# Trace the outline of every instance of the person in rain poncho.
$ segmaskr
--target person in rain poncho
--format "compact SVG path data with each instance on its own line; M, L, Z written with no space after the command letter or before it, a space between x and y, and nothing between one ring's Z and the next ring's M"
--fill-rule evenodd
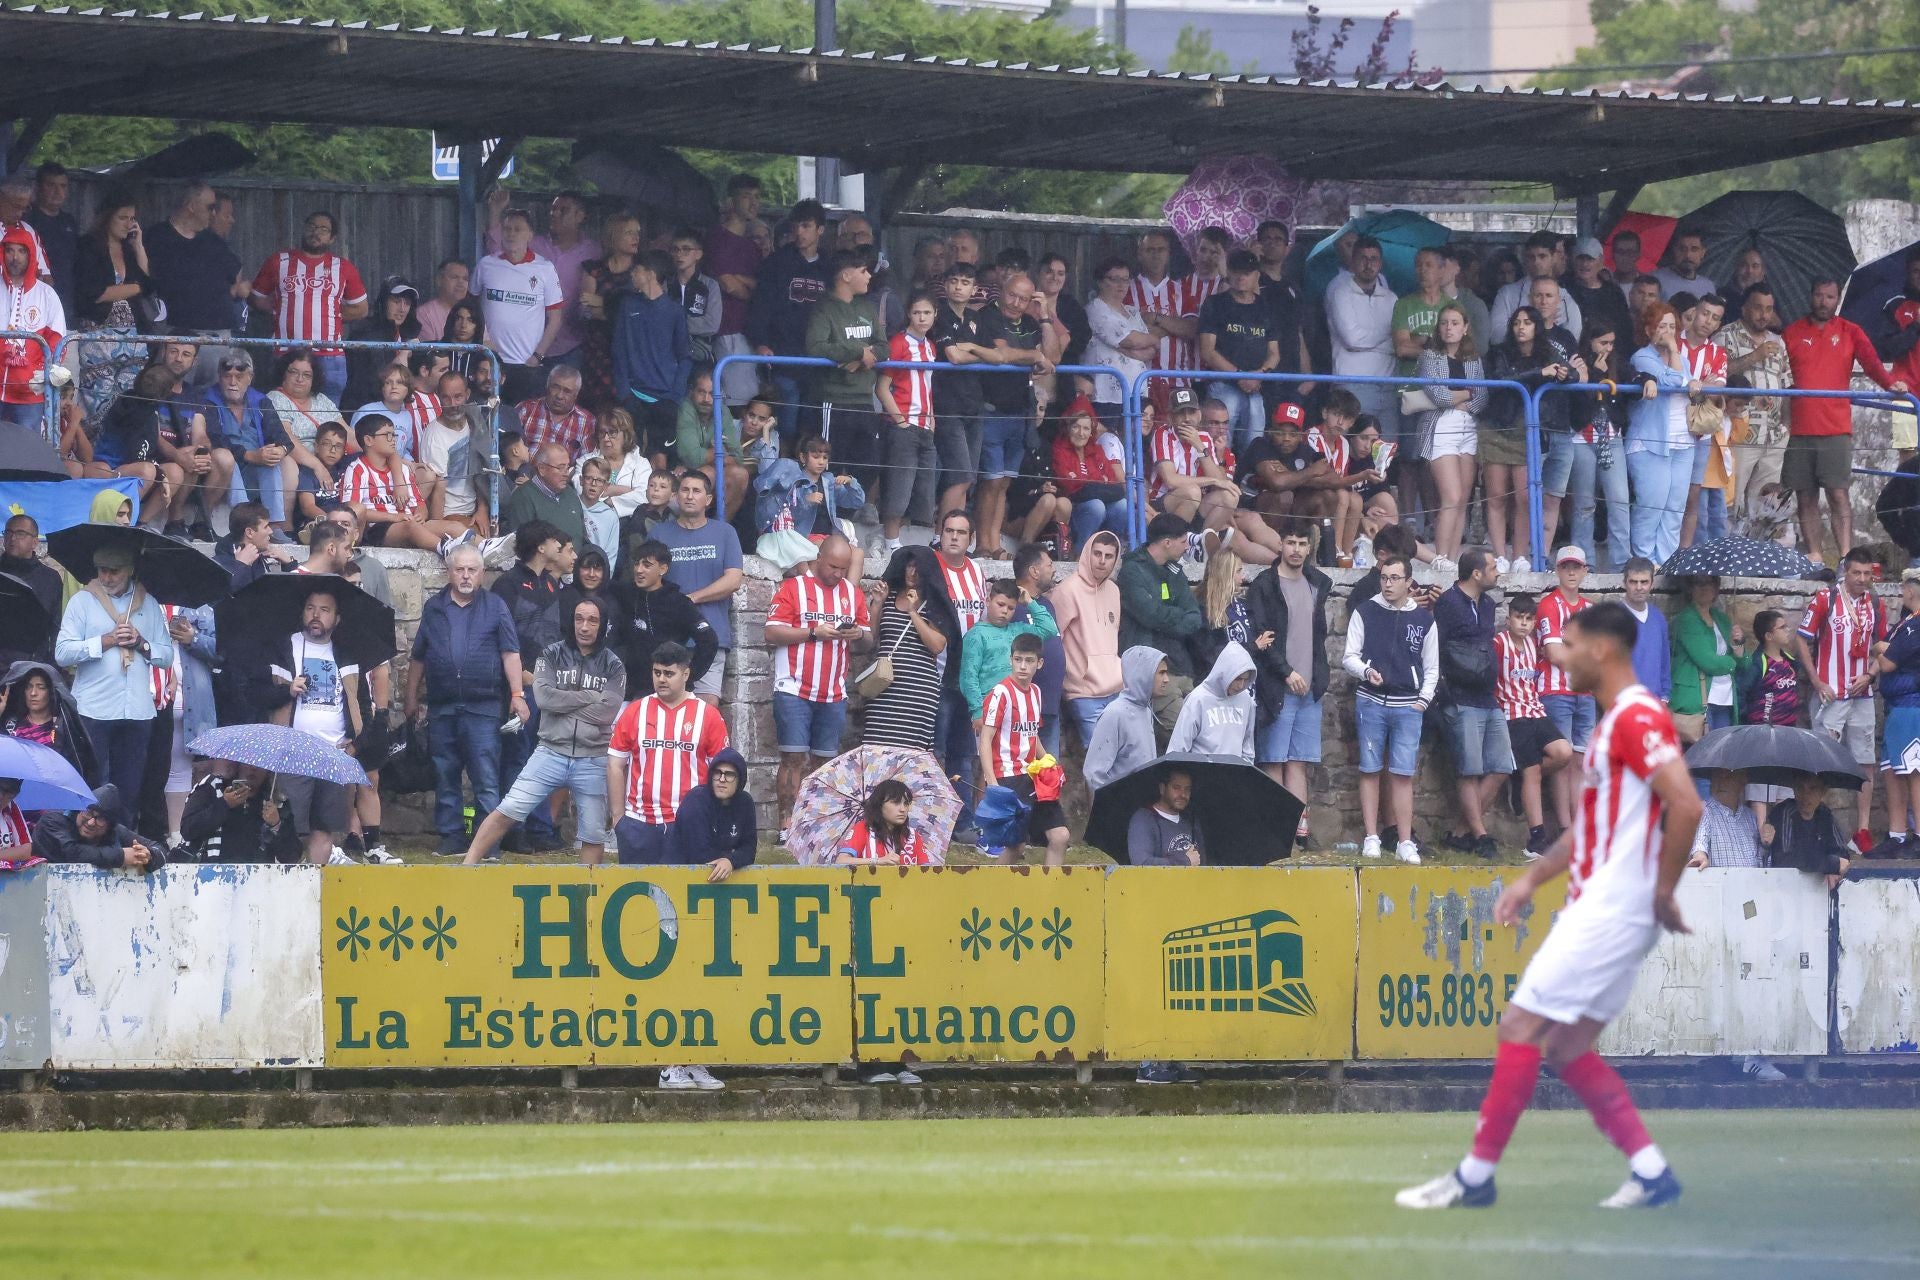
M1122 688L1119 697L1102 711L1085 754L1084 776L1089 787L1096 789L1153 761L1158 755L1151 701L1169 679L1169 669L1164 652L1149 646L1132 646L1121 654Z
M1209 674L1184 702L1169 743L1168 751L1240 757L1251 764L1254 759L1255 729L1255 703L1251 687L1255 673L1254 660L1245 647L1237 643L1229 643L1222 651Z

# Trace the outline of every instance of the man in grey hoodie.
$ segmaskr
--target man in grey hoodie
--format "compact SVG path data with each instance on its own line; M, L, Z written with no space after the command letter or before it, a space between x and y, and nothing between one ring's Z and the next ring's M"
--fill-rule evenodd
M482 822L465 857L466 865L477 865L484 857L496 855L500 839L563 786L571 791L576 809L576 834L586 866L601 863L608 832L607 755L612 725L623 705L626 677L620 658L601 645L603 623L599 598L583 595L573 602L564 637L543 649L536 662L534 682L536 704L541 708L537 745L506 797Z
M1254 763L1256 719L1254 696L1251 689L1255 674L1255 662L1246 647L1231 641L1217 658L1211 672L1187 698L1181 710L1168 746L1169 752L1182 752L1243 758L1249 764Z
M1169 666L1162 650L1142 645L1128 648L1121 654L1122 688L1119 696L1102 711L1085 754L1083 775L1089 787L1095 790L1151 762L1159 755L1152 702L1169 681Z

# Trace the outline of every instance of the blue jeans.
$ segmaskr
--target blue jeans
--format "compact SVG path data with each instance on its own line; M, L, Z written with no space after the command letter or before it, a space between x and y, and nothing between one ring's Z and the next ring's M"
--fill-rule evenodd
M538 745L540 714L532 689L528 688L524 694L529 708L529 719L519 734L499 735L502 741L500 779L502 784L510 789ZM536 808L525 823L525 832L538 848L559 847L559 833L553 823L550 810L543 805Z
M575 806L577 839L584 844L605 845L607 838L607 767L604 753L574 758L543 744L535 749L506 797L499 803L499 811L517 823L542 810L554 792L563 788L571 790Z
M1458 776L1465 778L1512 774L1515 768L1506 719L1497 708L1465 706L1454 702L1444 715Z
M154 719L122 720L100 720L82 715L82 720L95 754L96 768L90 782L96 787L110 783L118 789L121 821L131 825L137 817L145 758L152 744Z
M277 523L287 519L282 475L277 465L256 465L246 463L236 456L236 463L230 482L230 501L234 504L257 500L265 506L269 520Z
M1411 777L1417 772L1419 749L1424 713L1413 706L1390 706L1370 698L1355 697L1358 745L1358 769L1361 774L1379 774L1383 769L1396 776Z
M1041 744L1045 751L1058 759L1060 755L1061 745L1061 724L1062 716L1060 712L1043 715L1040 732Z
M773 695L773 710L778 750L784 755L810 755L823 761L838 755L847 715L847 701L812 701L776 690Z
M1208 396L1221 402L1228 408L1230 440L1235 454L1243 454L1252 440L1263 433L1265 412L1264 401L1261 391L1243 392L1233 381L1219 380L1207 383L1205 389Z
M1597 722L1597 702L1592 696L1572 694L1544 694L1541 699L1548 718L1561 735L1567 739L1575 752L1585 752Z
M347 380L347 358L343 353L334 355L317 355L313 356L314 374L314 389L339 404L343 396Z
M1282 707L1271 723L1259 732L1256 739L1256 760L1262 764L1298 762L1319 763L1322 757L1323 735L1323 716L1321 700L1289 692L1283 694Z
M453 703L429 707L430 750L436 778L435 830L442 837L465 837L461 778L463 770L473 790L475 814L482 816L498 807L500 799L499 782L502 740L498 725L505 718L496 706Z
M1112 502L1094 498L1074 501L1069 520L1071 538L1076 548L1084 547L1088 539L1097 531L1105 529L1121 537L1124 546L1127 535L1129 513L1127 500L1123 498Z
M1629 557L1628 529L1629 493L1628 470L1622 459L1620 443L1616 441L1610 451L1610 465L1600 466L1597 445L1576 441L1570 434L1555 434L1543 466L1543 493L1572 500L1571 533L1573 543L1581 547L1595 561L1600 560L1594 543L1597 496L1605 497L1609 513L1609 533L1606 562L1610 571L1618 572Z
M773 406L780 438L784 446L790 450L797 447L800 424L799 416L801 388L800 380L778 366L765 369L765 381L775 389L777 403Z
M1646 450L1627 454L1627 465L1633 488L1633 502L1631 514L1631 550L1633 555L1646 557L1661 566L1678 549L1680 529L1691 479L1693 458L1691 449L1676 449L1662 456Z
M1025 452L1028 418L1023 415L988 413L982 415L982 442L979 454L979 474L981 479L1010 479L1019 475Z
M1098 697L1074 698L1063 698L1062 713L1074 723L1083 750L1090 742L1101 714L1116 700L1119 694Z
M43 431L45 424L45 402L23 403L0 402L0 423L4 423L28 428L38 432Z
M935 740L937 751L961 801L961 810L956 822L956 831L972 826L975 795L973 784L974 765L978 748L972 725L973 711L957 688L943 687L937 716Z
M1709 486L1703 487L1695 537L1696 544L1713 541L1727 537L1729 533L1729 521L1725 489Z
M672 862L671 843L671 824L645 824L629 816L622 816L615 825L614 834L618 863L625 865L663 865Z

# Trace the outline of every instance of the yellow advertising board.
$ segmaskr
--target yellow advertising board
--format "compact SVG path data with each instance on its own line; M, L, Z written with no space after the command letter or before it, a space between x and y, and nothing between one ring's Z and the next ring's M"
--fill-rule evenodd
M853 976L855 1055L866 1061L910 1056L922 1061L1082 1061L1100 1050L1104 1034L1104 868L862 868L850 870L854 899L871 898L875 909L854 917L856 928L868 921L874 933L861 953L869 959Z
M659 868L526 868L402 868L378 876L347 868L326 871L322 894L323 999L328 1066L637 1065L700 1063L838 1062L846 1057L853 1038L848 980L855 962L856 918L874 904L849 893L850 876L831 870L742 875L711 885L702 870Z
M1106 1052L1115 1059L1260 1060L1340 1060L1351 1056L1354 999L1355 875L1346 869L1203 868L1193 869L1120 868L1107 880Z
M1359 953L1355 1013L1356 1052L1360 1058L1486 1058L1494 1054L1495 1028L1525 968L1564 901L1564 880L1557 880L1537 893L1526 917L1511 929L1494 923L1493 908L1502 891L1521 873L1518 868L1405 867L1368 868L1359 873Z

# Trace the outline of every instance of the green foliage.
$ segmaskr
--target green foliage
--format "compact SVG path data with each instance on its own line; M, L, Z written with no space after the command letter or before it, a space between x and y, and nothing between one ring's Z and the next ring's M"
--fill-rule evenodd
M1593 0L1590 10L1597 32L1596 44L1577 53L1573 66L1686 60L1724 46L1727 56L1744 57L1838 49L1920 44L1920 9L1909 0L1761 0L1735 11L1711 0ZM1908 139L1651 185L1635 204L1642 210L1680 214L1732 189L1800 190L1838 210L1851 200L1878 197L1920 201L1920 142ZM1816 61L1740 64L1708 70L1688 91L1860 99L1911 99L1920 76L1920 55L1903 54ZM1575 72L1539 76L1542 87L1610 87L1629 77L1644 82L1668 73Z

